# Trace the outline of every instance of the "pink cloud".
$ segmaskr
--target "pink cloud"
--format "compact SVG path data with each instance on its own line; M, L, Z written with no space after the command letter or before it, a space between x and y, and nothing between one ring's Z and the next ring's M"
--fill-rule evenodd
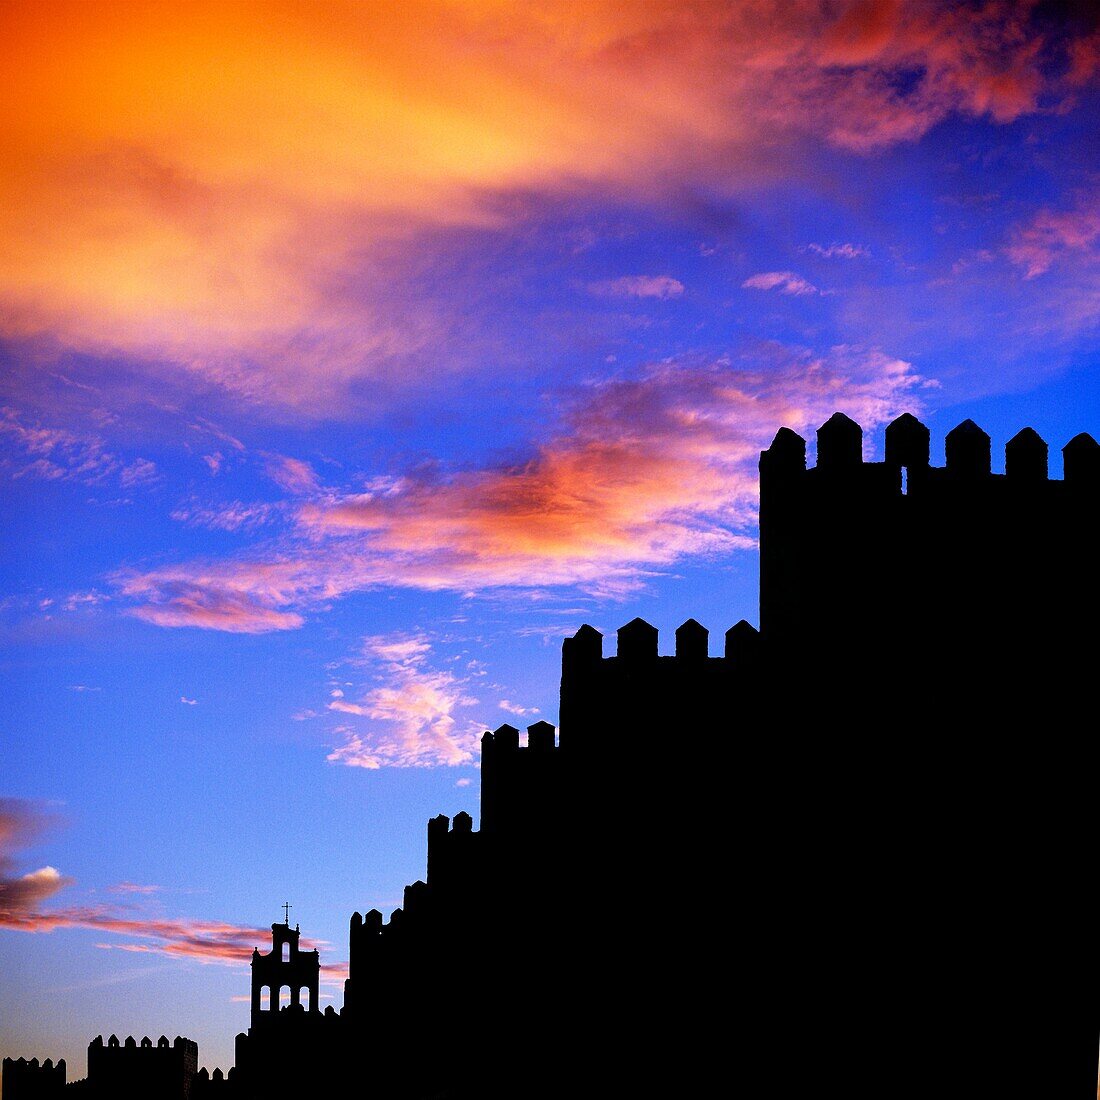
M631 297L669 299L682 296L685 289L681 282L669 276L625 276L614 279L606 280L589 284L589 291L598 296L615 297Z
M458 709L475 705L477 701L465 693L464 682L448 671L431 668L426 661L432 647L424 637L367 637L363 646L367 661L375 660L375 678L381 682L363 693L359 704L336 698L327 704L329 711L372 719L373 724L368 728L337 727L344 741L326 757L330 762L372 769L388 766L432 766L470 763L482 728L469 724L462 730L454 714Z
M609 598L636 590L650 573L688 556L725 554L754 545L757 458L780 424L809 431L839 408L871 429L905 409L918 410L927 384L908 363L877 352L839 346L823 357L770 345L757 350L755 366L718 363L656 365L643 378L593 385L575 393L560 431L533 447L523 461L448 474L419 470L374 491L339 494L300 506L296 528L270 548L222 561L186 563L116 577L121 595L137 603L133 613L155 624L254 632L292 628L304 622L302 612L352 592L384 585L469 592L497 587L569 586Z
M285 491L296 496L308 496L317 492L320 486L317 474L307 462L280 454L267 454L266 459L266 470L270 478Z
M762 290L766 291L776 289L784 294L797 296L815 294L820 293L817 288L802 277L788 271L761 273L750 277L741 284L742 288Z
M120 579L120 590L123 595L148 601L132 610L133 615L155 625L166 627L193 627L237 633L255 634L300 627L306 621L299 613L280 610L277 604L281 596L260 591L259 576L248 577L247 587L219 583L215 575L217 570L196 575L183 568L177 571L167 570L154 574L134 574ZM261 567L260 571L270 574L272 570Z
M0 912L0 927L31 933L49 933L59 929L86 928L144 941L140 942L97 946L137 953L153 953L205 962L215 962L240 966L247 963L253 948L270 944L270 930L215 921L186 918L148 918L123 914L104 906L73 906L45 912L28 910L14 915Z
M107 890L112 893L145 895L149 895L157 893L163 888L159 885L145 884L140 884L127 881L124 881L107 887Z
M1027 224L1017 228L1006 251L1012 262L1023 268L1025 279L1033 279L1047 272L1055 263L1071 254L1090 253L1100 237L1100 211L1092 200L1080 202L1074 209L1059 211L1041 209Z

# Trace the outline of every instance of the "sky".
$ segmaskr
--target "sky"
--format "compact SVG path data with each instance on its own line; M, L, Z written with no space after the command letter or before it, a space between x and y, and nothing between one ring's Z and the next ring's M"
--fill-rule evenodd
M67 1059L70 1079L83 1076L93 1036L182 1034L199 1042L200 1065L230 1067L234 1034L248 1027L249 957L284 911L322 955L324 1003L341 1006L350 913L399 906L404 885L424 876L428 818L479 809L478 736L504 723L556 722L561 640L588 622L608 635L639 614L658 627L667 653L675 627L692 616L712 630L711 653L738 619L757 623L756 460L781 425L808 438L837 409L864 426L866 459L881 458L883 426L906 410L930 425L935 465L947 430L971 417L991 435L996 470L1009 437L1031 425L1051 444L1051 476L1061 476L1060 447L1082 430L1100 436L1100 29L1084 3L690 2L121 3L0 0L0 668L0 1055ZM659 803L665 778L656 758L646 804ZM668 754L698 751L669 734ZM655 903L681 904L654 882Z

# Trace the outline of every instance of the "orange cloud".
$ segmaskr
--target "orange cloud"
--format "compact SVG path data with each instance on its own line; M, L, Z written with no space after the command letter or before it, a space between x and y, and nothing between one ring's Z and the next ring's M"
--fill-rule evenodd
M349 592L383 585L467 591L498 587L571 586L611 598L637 588L651 571L690 555L721 554L754 545L758 455L780 424L811 431L839 407L870 429L906 409L919 409L925 384L908 363L873 352L838 347L825 359L776 347L760 350L756 369L735 367L727 361L697 365L662 364L640 380L608 382L579 393L562 431L534 448L525 462L442 475L417 472L374 489L301 506L295 531L265 553L220 562L188 563L116 577L122 595L138 603L134 613L156 624L258 632L301 625L303 612Z
M1028 6L870 3L790 6L759 0L729 6L699 3L525 5L418 0L397 4L109 0L6 3L0 16L1 141L6 152L0 167L0 334L59 347L144 357L146 368L214 384L261 405L332 414L359 379L374 377L447 331L440 318L389 297L386 289L403 274L425 231L444 226L494 226L509 218L500 193L550 194L595 187L646 200L700 179L727 192L799 168L790 152L807 139L865 152L918 137L953 112L1008 122L1091 77L1094 45L1048 42L1028 22ZM1066 78L1045 77L1044 57L1055 48L1073 52Z

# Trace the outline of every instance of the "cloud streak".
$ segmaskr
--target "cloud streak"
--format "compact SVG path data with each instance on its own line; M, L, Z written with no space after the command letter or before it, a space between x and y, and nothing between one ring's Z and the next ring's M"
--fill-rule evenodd
M678 280L669 276L624 276L615 279L600 281L589 284L590 293L603 297L627 298L632 297L666 299L682 297L685 289L684 285Z
M226 922L187 918L149 917L106 905L73 905L44 910L42 905L75 881L49 865L20 875L16 868L16 854L36 840L56 822L56 817L39 802L4 797L0 802L0 928L29 933L44 933L73 928L90 929L140 941L111 945L116 949L241 966L247 963L252 947L263 947L270 937L269 930ZM160 890L158 886L121 882L108 888L110 892L131 896L150 895Z
M841 244L835 243L825 246L815 243L810 243L805 249L827 259L838 258L848 259L869 258L871 254L870 249L846 242Z
M262 947L270 938L270 930L216 921L187 918L154 918L122 914L106 906L71 906L43 912L27 907L17 912L0 912L0 927L30 933L49 933L60 929L83 928L143 941L110 945L114 949L138 953L152 953L204 962L242 966L247 963L253 947Z
M372 491L344 493L300 506L295 531L264 553L219 561L187 563L116 576L116 584L137 615L154 624L255 633L299 627L306 612L350 592L386 585L465 592L507 587L567 586L610 599L636 590L650 574L686 557L724 554L754 545L757 457L780 423L801 431L817 426L839 407L871 429L902 411L919 409L927 384L908 363L873 350L836 347L826 357L766 344L735 366L731 361L656 365L640 378L595 384L572 393L561 432L534 447L523 461L445 474L419 469Z

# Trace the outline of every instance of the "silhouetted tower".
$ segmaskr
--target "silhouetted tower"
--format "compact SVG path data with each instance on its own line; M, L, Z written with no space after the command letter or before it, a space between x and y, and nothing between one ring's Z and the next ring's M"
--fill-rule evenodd
M299 945L300 931L297 925L291 930L288 922L272 924L272 951L264 955L256 948L252 955L251 1026L256 1027L269 1014L278 1011L282 989L289 989L289 1007L305 1007L309 1012L318 1012L319 956L317 949L302 952ZM263 996L265 989L268 994L268 1009L263 1009ZM307 992L308 1002L303 1006L302 990Z

